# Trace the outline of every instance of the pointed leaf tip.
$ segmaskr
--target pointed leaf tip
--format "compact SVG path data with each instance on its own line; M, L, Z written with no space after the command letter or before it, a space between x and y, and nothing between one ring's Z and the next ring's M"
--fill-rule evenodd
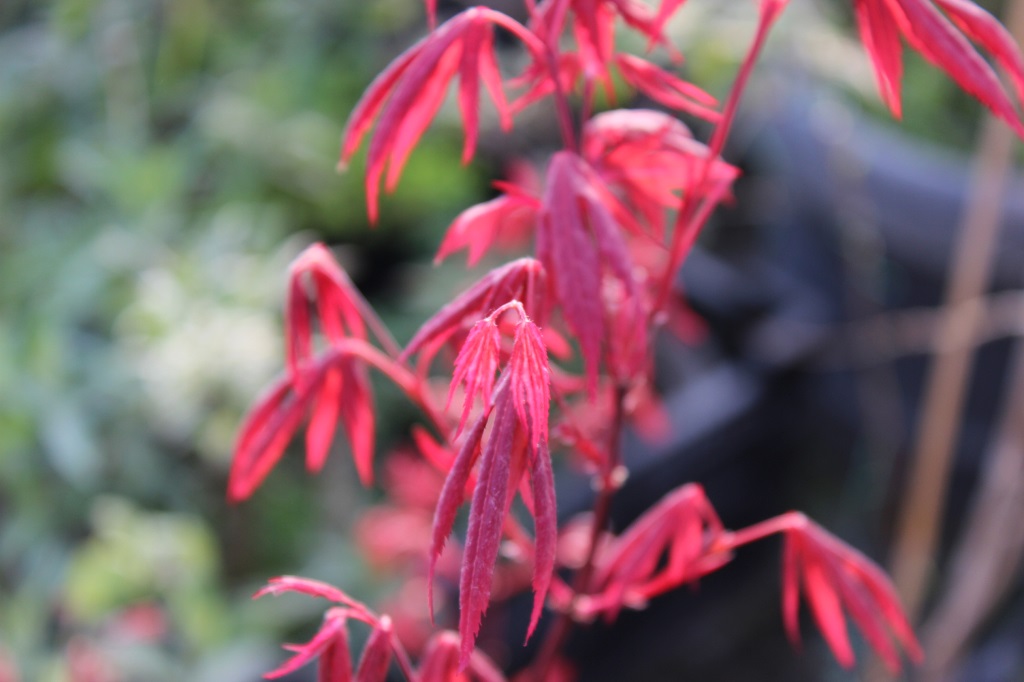
M373 629L361 656L355 675L355 682L385 682L391 659L392 645L392 625L389 617L384 615Z

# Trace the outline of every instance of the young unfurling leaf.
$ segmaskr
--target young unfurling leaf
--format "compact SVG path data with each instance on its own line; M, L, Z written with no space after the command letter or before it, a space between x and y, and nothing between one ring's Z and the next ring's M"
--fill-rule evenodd
M449 406L458 384L465 383L465 396L463 410L456 433L456 437L461 433L475 398L479 393L485 406L490 403L498 361L500 338L498 328L493 319L487 318L476 323L470 331L455 361L453 375L448 396Z
M539 329L531 320L525 318L517 325L513 347L509 363L509 373L516 412L521 424L530 434L530 446L535 450L548 440L548 415L550 399L550 372L546 348Z

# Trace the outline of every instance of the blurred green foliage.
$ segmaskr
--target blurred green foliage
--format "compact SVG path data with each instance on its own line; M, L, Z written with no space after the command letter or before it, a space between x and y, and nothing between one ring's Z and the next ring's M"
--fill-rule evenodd
M413 157L397 194L385 204L382 224L373 232L366 224L361 171L335 172L338 143L346 115L369 80L423 29L420 3L410 0L359 3L341 0L53 0L0 2L0 388L0 664L14 660L25 680L71 680L75 666L92 656L109 662L125 680L254 680L279 657L284 632L317 618L316 608L253 604L247 598L258 584L278 571L306 572L324 579L366 581L343 535L357 492L340 457L321 479L310 479L291 458L252 503L229 509L222 495L234 432L246 407L283 364L280 313L288 262L306 243L318 239L347 244L341 258L385 315L407 331L419 321L406 313L444 298L423 290L409 298L409 263L427 258L447 220L478 193L483 181L459 164L454 122L442 122ZM139 610L160 627L138 627ZM383 413L407 418L402 408L384 405Z

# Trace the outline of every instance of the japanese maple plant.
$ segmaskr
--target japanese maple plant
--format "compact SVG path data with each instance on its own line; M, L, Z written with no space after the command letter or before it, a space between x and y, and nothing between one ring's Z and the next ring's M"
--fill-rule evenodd
M370 513L364 544L374 560L399 562L421 555L430 612L435 612L434 582L458 583L457 629L426 633L401 625L410 598L397 600L391 613L377 612L334 586L298 577L275 577L258 595L298 592L330 601L319 632L266 677L280 677L318 658L320 682L380 681L395 665L407 679L428 682L505 679L499 667L475 643L491 598L532 587L533 612L522 636L529 640L547 609L541 644L529 667L516 673L519 680L574 680L562 650L572 630L601 617L607 620L726 566L740 547L772 535L782 535L782 624L796 642L801 594L839 664L853 665L847 615L891 671L923 655L888 577L872 561L796 511L738 530L728 530L697 483L670 492L618 535L608 529L611 501L625 479L619 448L624 427L643 428L658 403L652 387L652 338L658 329L672 330L682 307L672 283L698 235L740 172L721 156L745 86L786 0L760 0L755 31L724 104L671 71L682 58L663 29L684 0L525 0L526 24L488 7L472 7L437 25L435 0L426 0L431 31L376 77L351 114L342 141L341 166L346 165L368 137L366 192L370 221L377 219L380 188L393 189L409 156L457 81L457 104L465 127L464 162L473 158L480 130L480 84L485 88L506 131L522 108L550 97L563 144L540 170L495 184L501 194L458 215L439 246L439 260L465 248L470 265L517 240L534 253L493 269L436 313L403 347L395 340L323 245L310 246L292 265L286 305L287 369L254 404L238 435L229 484L230 500L244 500L263 482L303 423L308 470L321 470L340 420L363 485L374 482L375 415L369 371L382 372L422 411L424 424L411 434L416 456L397 454L384 463L393 504ZM884 101L898 118L904 41L1023 135L1018 107L1024 92L1024 59L1014 41L992 16L967 0L853 0L856 20ZM592 513L559 528L552 458L567 458L593 475L596 494ZM593 113L599 88L613 95L612 75L662 107L703 121L711 133L704 143L668 111L627 109ZM496 28L519 44L520 75L508 81L494 51ZM623 27L648 41L644 56L617 51L616 30ZM355 666L347 638L351 620L368 625L370 636ZM468 521L463 543L450 540L460 510L468 499ZM981 45L1008 75L1007 88L973 44Z

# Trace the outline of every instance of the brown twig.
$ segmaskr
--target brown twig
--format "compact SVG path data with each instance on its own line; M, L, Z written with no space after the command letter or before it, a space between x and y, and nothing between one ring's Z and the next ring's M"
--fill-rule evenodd
M1004 124L989 115L986 119L975 156L973 179L953 258L952 270L945 297L946 308L939 330L938 350L926 383L924 405L918 424L918 438L912 457L905 502L899 519L892 563L894 579L912 621L919 617L929 587L951 467L973 355L973 342L981 312L980 297L988 286L1001 222L1001 209L1007 177L1012 163L1013 135ZM1019 42L1024 32L1024 1L1013 0L1008 26Z
M921 680L936 681L945 679L956 666L973 634L989 615L1010 586L1024 554L1024 480L1024 421L1019 417L1024 411L1024 342L1018 341L1015 346L1014 365L997 433L985 462L985 468L967 520L956 548L946 588L933 614L923 628L923 641L929 655L921 675Z

